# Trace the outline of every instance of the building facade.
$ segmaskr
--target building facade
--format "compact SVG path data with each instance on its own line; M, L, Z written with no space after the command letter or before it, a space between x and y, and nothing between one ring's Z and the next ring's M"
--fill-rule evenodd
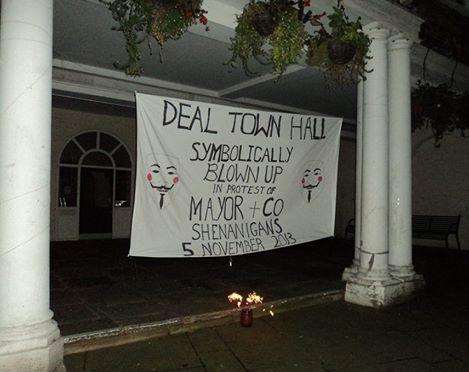
M103 31L113 25L111 17L95 17L101 10L99 1L68 2L64 0L3 0L1 4L0 79L0 270L0 371L50 371L63 369L63 340L50 308L50 265L49 258L50 240L128 237L130 225L135 157L135 122L132 118L67 107L53 107L52 95L93 102L113 103L111 111L121 105L132 107L135 91L189 99L309 113L319 112L352 118L356 116L356 145L345 140L342 153L338 214L343 222L352 213L356 215L355 261L344 273L346 301L368 306L386 306L421 287L423 279L413 271L411 231L412 187L417 195L413 204L433 213L432 206L443 212L451 204L456 213L467 208L463 202L465 194L464 170L449 162L462 159L462 155L435 154L428 141L417 138L413 148L410 123L410 87L417 79L426 50L419 45L418 32L421 20L387 1L349 0L345 2L354 16L361 16L371 39L369 72L366 81L357 85L356 102L350 103L350 90L327 98L328 92L318 84L318 72L305 66L295 66L285 73L292 78L279 89L270 73L253 79L242 77L239 72L224 73L219 63L226 57L226 46L245 1L209 0L205 3L211 14L210 42L201 38L205 31L195 28L172 51L172 64L158 70L165 79L148 76L133 79L110 68L116 41ZM435 82L449 81L451 60L436 54L428 66L428 78ZM454 77L459 87L468 87L469 68L463 65ZM414 173L423 186L412 182L412 151L417 162ZM330 9L334 1L318 0L316 6ZM59 17L74 7L81 7L66 20ZM57 28L53 39L54 5L58 6L55 19ZM460 138L447 141L460 147ZM355 177L349 164L355 160ZM105 43L99 44L96 35L100 35ZM460 196L447 195L462 191ZM354 136L344 132L346 139Z

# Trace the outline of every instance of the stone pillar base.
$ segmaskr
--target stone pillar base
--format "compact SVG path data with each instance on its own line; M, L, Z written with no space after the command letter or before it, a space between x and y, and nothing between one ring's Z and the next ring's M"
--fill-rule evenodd
M424 281L422 275L416 275L403 278L391 278L383 280L373 280L362 278L358 275L354 275L347 280L345 296L345 301L360 305L378 308L404 302L414 295L418 291L424 287Z
M403 266L399 266L389 265L389 271L391 276L401 280L407 280L407 278L412 278L416 276L417 275L414 270L413 265Z
M358 271L358 267L356 265L352 264L351 266L345 268L342 275L342 281L347 282L348 282L351 277L356 275Z
M351 277L357 274L359 270L360 262L359 260L355 258L350 266L345 268L343 273L342 276L342 281L343 281L347 282L350 278Z
M0 371L29 372L37 372L66 371L63 362L63 340L56 322L51 319L45 322L32 325L8 328L0 328Z

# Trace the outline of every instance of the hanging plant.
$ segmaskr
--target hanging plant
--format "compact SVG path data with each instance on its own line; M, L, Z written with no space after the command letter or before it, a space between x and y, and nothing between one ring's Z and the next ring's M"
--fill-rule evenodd
M258 34L263 37L267 37L271 35L274 31L278 23L274 13L274 9L270 5L266 3L261 3L252 6L250 18L250 21L253 27Z
M235 31L235 35L231 40L232 57L227 63L235 68L240 61L247 75L255 75L249 68L248 63L251 59L264 60L273 65L273 72L280 77L285 71L288 65L296 63L302 54L305 43L307 39L307 34L304 27L302 15L305 1L301 0L298 2L282 0L251 0L244 8L242 14L237 17L237 25Z
M312 66L322 68L329 77L342 84L354 82L360 77L365 78L366 67L367 61L371 58L367 55L371 42L370 38L363 32L363 30L360 18L355 21L351 21L346 14L341 0L339 0L332 13L327 15L330 31L329 33L319 19L323 15L311 17L311 24L319 26L319 30L312 36L308 42L308 63Z
M153 38L158 42L161 48L165 42L169 40L177 40L185 33L190 26L196 23L207 24L206 11L202 9L202 0L99 0L106 5L111 12L114 19L119 25L112 29L122 32L126 42L126 49L128 56L128 60L126 64L114 63L115 67L124 70L126 74L136 76L140 75L141 71L140 61L141 59L141 54L139 45L146 41L151 53L150 39Z
M462 136L465 137L465 130L469 128L469 95L467 92L463 93L458 92L452 89L446 84L442 84L434 86L427 82L418 81L417 87L412 93L412 131L424 128L428 128L432 130L434 138L434 143L436 147L440 147L444 135L458 129Z

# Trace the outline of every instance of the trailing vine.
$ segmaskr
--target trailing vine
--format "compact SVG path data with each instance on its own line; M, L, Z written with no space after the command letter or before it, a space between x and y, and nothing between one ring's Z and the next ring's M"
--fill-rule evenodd
M320 20L326 13L314 15L311 10L305 12L305 8L310 6L310 0L250 0L238 17L234 36L231 41L232 58L226 63L234 67L240 64L248 75L254 75L249 65L253 59L263 64L271 65L273 73L280 77L286 70L289 65L297 63L307 54L307 61L310 65L320 67L330 76L341 83L354 81L360 76L364 78L370 41L363 31L360 19L352 22L346 15L342 0L338 0L333 12L327 16L329 32ZM153 39L162 47L166 41L180 39L192 24L199 23L207 25L206 11L202 7L202 0L99 0L107 6L118 25L114 29L122 33L125 39L128 58L126 63L115 62L115 67L124 70L127 75L140 75L142 70L140 62L142 57L141 44L146 42L151 52L151 40ZM317 27L312 35L307 32L305 26L308 22Z
M325 71L326 75L341 84L353 83L360 77L365 79L366 67L367 61L371 58L367 55L371 42L370 38L364 33L360 18L352 22L346 14L342 1L339 0L332 13L327 15L330 32L327 31L323 24L319 22L319 30L309 39L308 62L310 65L320 67Z
M106 5L112 14L113 18L118 24L113 30L122 32L126 42L126 49L128 57L128 61L124 64L117 62L113 63L115 67L124 70L127 75L139 76L142 70L140 64L141 57L140 44L147 42L151 52L150 39L154 38L161 48L167 40L176 40L183 36L189 27L196 23L207 24L206 11L202 9L202 0L99 0Z
M310 1L300 0L296 1L280 0L251 0L244 8L242 13L237 19L238 23L235 32L235 37L231 39L232 58L227 62L234 67L239 61L248 75L253 75L248 63L253 60L266 60L273 65L273 72L280 77L289 65L296 63L303 57L307 48L307 62L312 66L319 67L335 80L343 84L356 81L359 76L364 77L366 71L367 55L371 41L363 31L360 19L352 22L346 15L342 0L338 0L333 12L327 16L329 31L325 27L321 20L327 13L315 14L310 10L305 13L305 7L310 6ZM304 25L309 22L317 28L312 35L307 33Z
M274 72L279 75L283 74L288 66L297 62L303 50L303 47L307 37L307 34L301 21L298 20L298 12L291 8L288 8L278 14L278 24L271 36L270 41L272 48L272 60L274 67Z
M469 93L456 91L446 84L433 85L427 82L418 81L417 87L412 93L412 131L424 128L430 128L433 134L435 147L440 147L445 134L458 130L463 137L465 137L465 130L469 129Z
M247 75L254 75L247 63L252 59L264 59L273 65L273 72L279 76L284 73L288 65L297 62L302 54L304 45L307 39L307 35L302 21L298 16L298 9L287 1L252 0L244 8L243 13L237 17L237 25L235 31L235 35L231 40L232 57L227 63L235 68L239 60Z

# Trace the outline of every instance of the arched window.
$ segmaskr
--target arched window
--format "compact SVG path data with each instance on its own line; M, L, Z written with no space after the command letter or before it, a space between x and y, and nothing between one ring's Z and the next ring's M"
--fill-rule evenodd
M116 207L129 207L131 195L131 182L132 162L128 151L124 144L115 137L100 131L91 131L80 134L68 141L61 154L59 162L59 188L58 205L61 207L75 207L79 205L80 175L81 168L112 169L114 174L113 197L113 205Z

